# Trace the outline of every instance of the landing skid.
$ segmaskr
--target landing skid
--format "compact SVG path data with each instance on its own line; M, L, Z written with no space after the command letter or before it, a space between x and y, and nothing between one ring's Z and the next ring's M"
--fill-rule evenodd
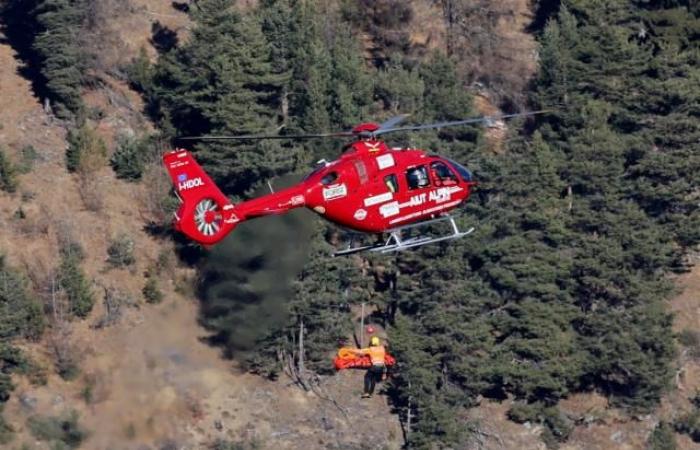
M459 231L453 216L447 215L438 218L408 225L396 228L388 231L389 237L383 242L378 242L374 244L349 248L334 253L333 256L344 256L365 251L384 253L395 252L430 244L445 241L461 238L473 232L473 227L463 232ZM403 238L402 233L407 230L422 227L427 225L442 222L449 222L453 231L449 235L437 237L422 236Z

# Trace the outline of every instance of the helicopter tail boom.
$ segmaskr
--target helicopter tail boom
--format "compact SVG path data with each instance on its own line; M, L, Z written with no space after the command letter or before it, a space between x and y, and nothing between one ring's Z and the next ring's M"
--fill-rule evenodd
M221 240L233 229L240 220L234 212L234 206L220 190L187 150L178 149L167 153L162 158L171 179L176 193L182 203L175 215L174 224L175 228L199 243L207 245L213 244Z

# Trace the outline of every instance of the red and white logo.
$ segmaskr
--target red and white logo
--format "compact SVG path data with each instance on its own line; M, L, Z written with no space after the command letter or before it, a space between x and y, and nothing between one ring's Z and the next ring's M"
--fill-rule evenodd
M361 221L365 219L367 215L367 211L364 209L358 209L354 214L354 216L353 216L356 220Z

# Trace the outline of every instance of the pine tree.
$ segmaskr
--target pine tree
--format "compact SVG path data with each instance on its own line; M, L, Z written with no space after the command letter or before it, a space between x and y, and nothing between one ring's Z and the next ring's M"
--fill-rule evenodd
M183 46L164 55L155 67L154 89L150 96L158 105L162 120L171 124L181 133L190 135L213 134L233 135L275 132L280 106L281 76L274 72L270 59L270 51L257 18L251 15L242 15L233 9L231 0L208 0L200 3L194 16L197 26L193 29L191 39ZM253 143L245 142L198 144L195 150L200 161L226 192L241 195L260 180L290 169L294 163L294 154L268 141L258 141Z
M84 72L86 68L86 56L79 40L80 32L84 23L87 6L86 0L40 0L33 13L38 27L34 41L33 48L40 60L41 73L44 79L48 97L52 102L55 114L61 118L69 118L81 114L84 107L81 95L81 86L84 79Z

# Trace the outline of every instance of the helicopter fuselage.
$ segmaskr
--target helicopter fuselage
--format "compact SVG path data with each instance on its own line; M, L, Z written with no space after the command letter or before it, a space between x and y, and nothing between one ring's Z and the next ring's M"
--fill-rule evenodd
M349 144L339 159L328 163L323 162L297 185L234 205L220 190L186 150L175 150L164 155L164 161L178 195L183 202L175 217L175 227L196 241L206 245L218 242L240 222L266 215L281 214L298 207L307 207L328 220L346 228L366 233L381 233L440 216L467 200L474 182L469 171L454 161L416 149L389 149L382 140L362 139Z
M411 223L435 217L456 207L466 200L474 183L470 173L458 164L440 157L426 154L423 150L411 149L390 149L382 141L356 141L338 160L323 165L302 182L305 187L304 202L306 206L330 221L351 229L364 232L379 233Z

